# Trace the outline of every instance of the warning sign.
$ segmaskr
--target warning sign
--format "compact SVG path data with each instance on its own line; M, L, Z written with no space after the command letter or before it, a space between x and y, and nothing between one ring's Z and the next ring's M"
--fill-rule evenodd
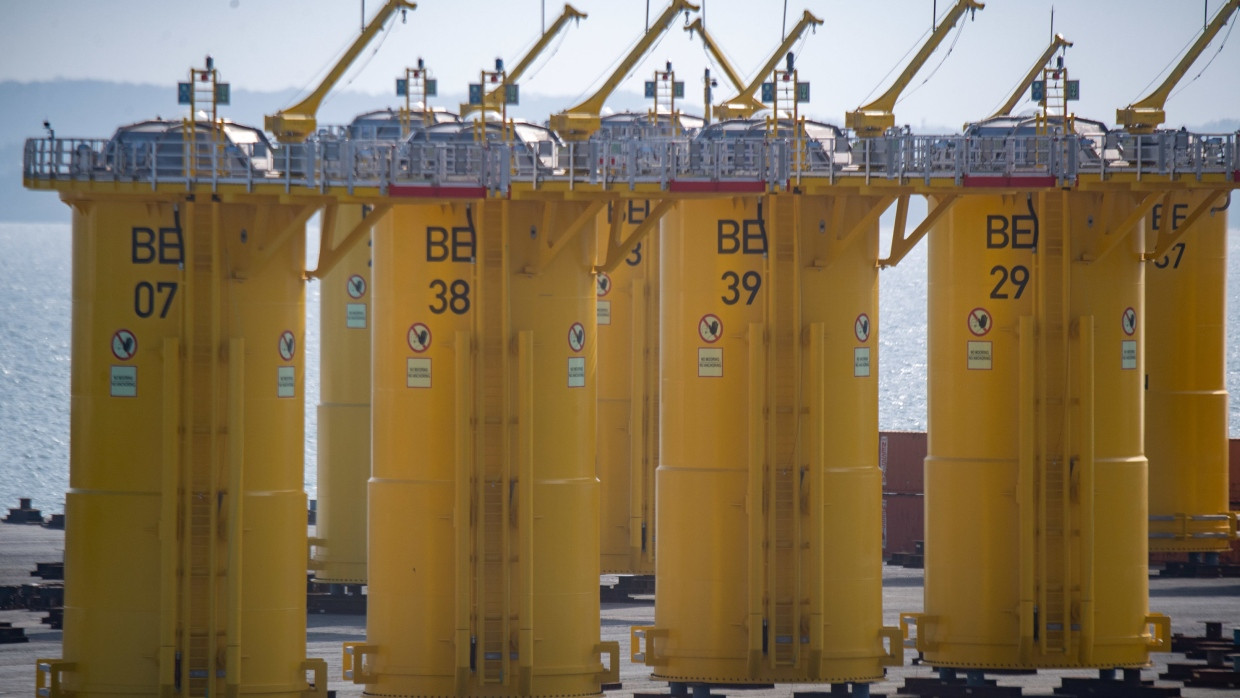
M133 358L137 350L137 344L136 337L128 330L122 329L115 332L112 338L111 345L112 352L117 359L123 361L127 361Z
M854 377L869 377L871 369L870 352L870 348L866 347L856 347L854 350Z
M857 340L863 343L867 341L870 334L870 320L867 313L861 313L856 318L854 326L854 330Z
M347 291L350 297L354 299L359 299L365 296L367 287L365 279L359 275L354 274L347 281Z
M279 354L284 361L290 361L294 359L296 347L294 334L290 330L285 330L280 336L278 344L278 348Z
M568 342L570 349L574 352L581 352L584 347L585 341L585 331L583 325L579 322L574 322L570 327L568 335Z
M702 347L698 349L698 377L723 377L723 369L722 348L712 348Z
M1126 370L1137 369L1137 340L1121 340L1121 369Z
M277 369L277 398L293 398L296 394L296 380L295 367L291 366L279 366Z
M572 388L586 387L586 378L585 357L569 357L567 368L567 387Z
M431 359L423 357L409 357L407 360L407 388L431 388L432 384Z
M415 323L409 328L407 338L409 347L416 353L423 353L428 349L432 341L432 336L428 327L424 323Z
M981 307L973 309L969 314L968 319L968 325L970 332L974 335L979 337L984 336L989 332L992 326L992 319L988 311Z
M346 327L350 329L365 329L367 318L367 303L348 303L346 306Z
M702 340L708 343L713 343L719 340L722 335L722 322L719 317L713 314L706 314L700 319L698 327L699 334Z
M115 365L111 366L110 383L110 395L113 397L136 397L137 393L136 378L137 370L137 366L119 366Z
M1126 335L1131 336L1135 333L1137 321L1135 310L1131 307L1127 307L1123 313L1121 319L1121 327Z
M992 353L992 343L988 341L969 341L967 344L967 370L991 370L993 366Z
M598 298L602 298L608 295L612 289L612 282L609 276L606 272L599 272L596 277L596 292Z
M611 323L611 301L605 300L597 300L596 315L597 324L601 326L610 325Z

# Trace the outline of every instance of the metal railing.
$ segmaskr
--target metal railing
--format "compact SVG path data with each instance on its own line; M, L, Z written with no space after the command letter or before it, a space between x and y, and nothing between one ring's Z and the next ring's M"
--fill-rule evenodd
M537 152L519 143L351 141L327 138L270 149L267 145L174 140L127 142L99 139L29 139L24 146L23 176L30 180L120 181L201 185L280 183L286 190L373 187L386 194L392 185L481 186L501 195L515 182L541 183L559 181L607 186L655 182L665 187L674 180L737 181L763 182L773 190L796 178L923 180L950 178L960 185L965 177L1048 176L1064 187L1087 175L1104 178L1117 173L1195 177L1240 171L1236 134L1195 134L1177 130L1143 135L1116 132L1095 136L990 136L890 134L882 137L827 143L782 138L698 140L668 138L593 140Z

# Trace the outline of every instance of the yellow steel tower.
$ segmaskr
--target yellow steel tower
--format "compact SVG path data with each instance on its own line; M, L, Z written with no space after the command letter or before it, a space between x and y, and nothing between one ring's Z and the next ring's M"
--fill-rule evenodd
M57 190L73 210L74 299L70 489L67 498L66 589L62 659L40 660L36 690L50 696L230 696L245 693L295 697L307 694L306 668L314 668L316 693L326 695L325 664L305 658L305 495L302 488L304 287L304 224L318 203L294 203L241 186L214 188L202 182L266 170L270 148L261 132L214 118L209 121L150 121L123 128L108 143L75 142L73 168L50 168L51 179L36 179L28 167L26 186ZM228 101L209 57L205 70L193 70L179 92L193 113Z
M950 669L1070 667L1144 667L1152 650L1165 649L1170 620L1148 611L1145 533L1146 461L1142 451L1142 406L1145 230L1140 222L1156 198L1121 181L1083 182L1071 188L1051 176L1030 174L1049 162L1085 162L1105 156L1101 125L1069 116L1052 116L1075 92L1061 63L1043 72L1040 116L1032 120L998 118L970 126L971 148L1015 154L1007 176L964 175L962 196L931 196L936 221L929 242L929 451L926 461L926 580L924 613L918 617L917 647L932 665Z
M345 644L345 675L374 695L539 696L594 695L618 674L618 645L599 642L599 489L594 464L597 354L594 223L604 202L562 201L557 197L490 199L482 187L449 189L425 188L431 198L402 198L374 227L373 471L370 486L370 542L367 642ZM472 145L472 126L461 125L460 135Z
M1227 397L1224 375L1225 282L1227 265L1227 195L1222 189L1186 190L1172 190L1152 208L1145 223L1150 233L1147 272L1147 332L1159 340L1149 343L1146 366L1145 450L1149 461L1150 552L1217 552L1229 549L1236 533L1236 518L1228 509ZM1226 2L1171 73L1147 98L1117 112L1117 121L1132 135L1124 140L1125 150L1135 159L1157 159L1167 132L1157 130L1165 119L1164 105L1174 86L1240 6L1240 0ZM1186 148L1195 146L1197 136L1184 133L1170 134Z

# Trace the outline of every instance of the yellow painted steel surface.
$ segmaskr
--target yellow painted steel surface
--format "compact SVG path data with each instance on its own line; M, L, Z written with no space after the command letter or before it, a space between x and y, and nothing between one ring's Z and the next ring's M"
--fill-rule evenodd
M655 520L654 473L657 466L659 353L658 234L648 234L612 273L601 272L597 278L598 358L598 426L597 465L601 486L601 572L605 574L654 574ZM610 216L623 216L626 236L652 212L650 200L619 201L602 214L597 229L602 237L610 234Z
M275 696L300 696L305 688L305 496L302 485L304 288L304 220L312 211L268 200L221 204L179 196L80 199L69 193L73 209L73 343L70 489L67 495L66 570L62 687L76 696L264 693Z
M1155 552L1226 551L1234 531L1228 521L1228 470L1227 395L1224 375L1227 248L1227 215L1223 210L1201 216L1157 258L1147 265L1147 335L1152 338L1147 351L1145 448L1149 463L1150 551ZM1146 222L1153 235L1179 230L1193 210L1200 206L1224 206L1226 201L1211 194L1176 194L1154 208Z
M646 630L644 658L659 678L689 682L875 681L882 677L892 631L881 626L881 499L877 452L877 202L876 198L780 195L680 201L664 219L661 235L662 318L661 455L657 473L659 534L655 628Z
M613 672L619 647L599 644L599 495L594 463L597 335L595 331L594 222L598 210L586 204L522 201L398 205L374 228L375 258L374 412L367 643L346 645L345 670L372 695L431 696L596 695L607 673L599 654L608 651Z
M954 667L1001 668L1141 666L1166 635L1166 618L1148 614L1146 523L1146 462L1142 448L1142 403L1144 308L1143 227L1134 215L1149 198L1115 189L1102 193L1049 191L1025 195L972 195L958 199L929 236L929 451L926 461L926 589L917 645L931 665Z
M316 581L342 583L366 583L367 483L370 477L371 293L371 247L369 235L355 245L321 278L320 401L318 408L318 436L316 542L312 557ZM322 224L334 226L335 247L364 218L362 205L339 205L333 216L325 216Z

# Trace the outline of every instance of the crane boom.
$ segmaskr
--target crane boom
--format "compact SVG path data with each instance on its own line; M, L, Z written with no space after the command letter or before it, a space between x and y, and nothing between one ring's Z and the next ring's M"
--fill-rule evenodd
M695 32L700 34L704 45L719 65L728 79L737 90L743 89L745 84L735 69L725 57L715 41L706 30L700 16L684 29L692 36Z
M1051 43L1038 59L1007 100L990 118L994 118L1009 115L1054 53L1062 47L1070 47L1074 45L1060 34L1056 34Z
M872 102L846 114L846 127L854 129L858 136L869 137L878 135L895 124L893 110L897 99L948 33L958 22L967 10L984 9L984 4L975 0L958 0L929 38L889 89L882 95Z
M1240 7L1240 0L1229 0L1218 12L1197 40L1163 82L1147 97L1124 108L1117 109L1117 125L1135 133L1151 133L1166 120L1165 105L1171 91L1183 77L1191 66L1231 17Z
M550 117L550 127L566 140L575 141L586 140L600 128L600 113L606 100L619 84L650 49L658 37L665 32L676 15L683 10L697 11L698 7L687 0L672 0L672 2L652 24L643 36L601 87L592 95L579 104Z
M797 41L806 28L825 23L807 10L797 24L770 56L767 62L747 85L740 87L737 95L723 102L716 108L720 119L746 118L766 107L755 96L766 78L770 75L778 63Z
M317 128L316 113L326 95L391 16L399 9L416 9L416 3L406 0L388 0L370 21L312 93L298 103L265 118L265 128L276 136L279 143L304 142Z
M506 92L507 85L516 83L533 62L545 49L553 38L572 20L581 20L588 15L577 10L569 4L565 4L564 9L560 16L518 63L514 69L507 73L502 83L484 95L481 105L473 104L460 104L461 117L477 111L500 111Z

